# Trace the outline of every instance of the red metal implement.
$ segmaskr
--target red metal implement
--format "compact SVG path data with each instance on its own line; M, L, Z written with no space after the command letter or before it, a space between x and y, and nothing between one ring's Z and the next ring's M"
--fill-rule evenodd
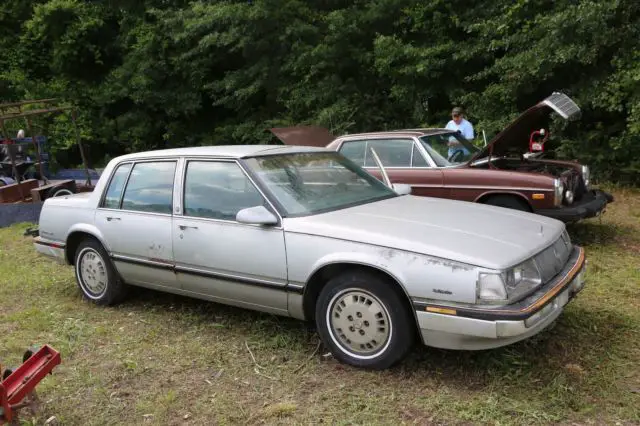
M61 358L59 353L48 345L44 345L38 351L34 353L4 380L0 384L0 424L12 421L15 410L21 408L23 399L33 391L38 383L58 365L61 363Z

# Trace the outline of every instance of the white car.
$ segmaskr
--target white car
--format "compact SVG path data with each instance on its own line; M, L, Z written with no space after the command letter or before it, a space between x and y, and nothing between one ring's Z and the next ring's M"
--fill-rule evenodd
M584 287L585 250L572 244L562 222L530 213L466 202L407 195L405 188L391 188L340 154L324 148L255 145L182 148L130 154L111 160L93 192L46 199L41 213L35 247L39 252L75 266L77 283L84 296L98 304L111 305L123 298L130 284L305 320L314 320L323 342L340 361L360 367L386 368L404 358L416 339L431 347L472 350L501 347L539 333L560 315L568 301Z

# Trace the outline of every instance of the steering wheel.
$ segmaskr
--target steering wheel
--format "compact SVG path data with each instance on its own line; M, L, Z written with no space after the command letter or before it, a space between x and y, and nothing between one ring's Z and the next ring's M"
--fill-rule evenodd
M457 162L454 160L458 157L462 157L464 155L463 150L459 149L457 149L448 157L448 161L451 162Z

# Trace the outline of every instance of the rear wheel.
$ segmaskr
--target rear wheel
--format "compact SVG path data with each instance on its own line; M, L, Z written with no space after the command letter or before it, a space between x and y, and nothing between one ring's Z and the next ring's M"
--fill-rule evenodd
M88 239L81 242L77 248L74 263L77 283L84 297L99 305L112 305L123 299L126 293L126 286L119 277L106 252L100 243L92 239Z
M531 210L527 204L522 200L514 196L504 195L494 195L496 196L491 196L484 201L484 204L496 206L518 210L523 211L530 212Z
M324 343L338 360L349 365L374 369L386 369L404 358L413 345L415 334L415 321L398 291L394 288L396 284L383 279L375 274L364 271L351 271L340 275L329 282L320 293L316 306L316 322L319 334Z

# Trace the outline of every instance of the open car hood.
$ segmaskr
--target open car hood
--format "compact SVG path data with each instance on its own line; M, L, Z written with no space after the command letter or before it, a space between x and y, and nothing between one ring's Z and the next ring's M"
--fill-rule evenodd
M325 128L317 126L295 126L293 127L273 128L269 130L280 140L286 145L308 146L315 147L325 147L336 138Z
M555 112L565 119L570 121L578 119L581 114L581 110L573 100L563 93L556 92L538 103L527 110L518 117L508 126L499 133L481 150L468 161L470 163L479 158L485 157L491 154L493 156L501 156L516 152L516 153L521 154L528 152L530 135L533 131L542 128L548 129L548 125L551 113Z

